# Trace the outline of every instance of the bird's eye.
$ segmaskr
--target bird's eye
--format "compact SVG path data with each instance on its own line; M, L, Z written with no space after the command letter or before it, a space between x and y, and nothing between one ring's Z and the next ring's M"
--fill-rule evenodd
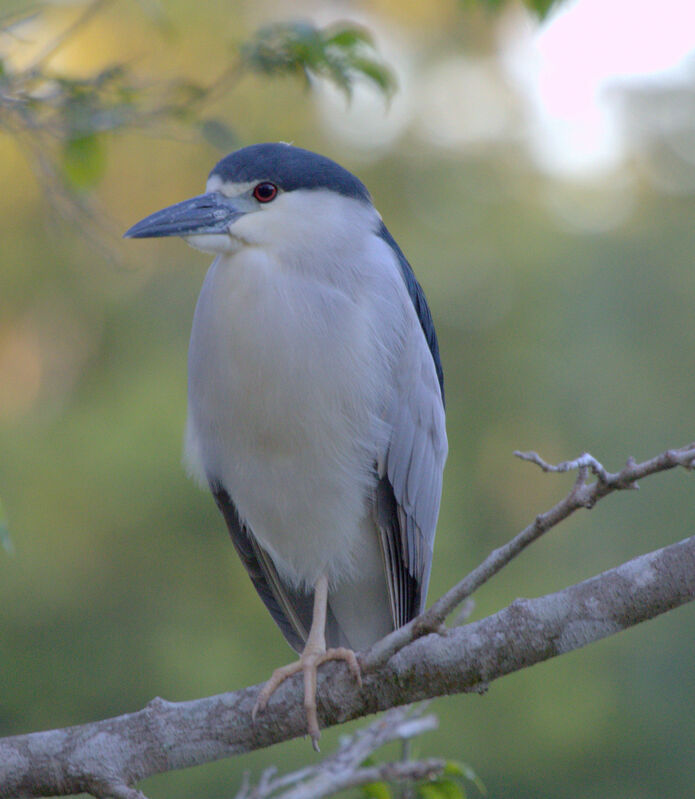
M267 203L273 200L276 196L278 192L278 189L276 185L270 182L261 182L253 189L253 196L258 202Z

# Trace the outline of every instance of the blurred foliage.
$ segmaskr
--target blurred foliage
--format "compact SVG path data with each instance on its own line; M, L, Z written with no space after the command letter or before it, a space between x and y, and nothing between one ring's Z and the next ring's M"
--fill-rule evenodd
M377 57L372 37L366 29L347 21L320 28L309 22L282 22L262 27L242 47L234 49L216 78L204 84L185 77L150 86L145 85L128 63L116 63L83 78L56 71L49 63L59 49L109 3L104 0L91 0L77 19L53 39L29 65L18 69L0 59L0 125L22 139L29 148L43 177L51 181L59 174L69 191L92 189L104 175L106 163L105 133L137 128L172 132L172 126L181 126L198 132L217 149L227 150L236 143L236 135L223 120L203 116L205 106L229 93L245 73L259 73L267 76L302 75L308 85L312 77L334 82L349 99L356 81L368 80L388 97L396 88L393 72ZM0 20L0 37L13 35L41 12L34 10ZM50 138L59 143L58 170L50 163Z
M96 134L92 133L81 136L68 138L64 146L61 164L63 176L74 189L89 189L94 188L104 175L106 164L106 149L104 139Z
M242 48L243 63L250 68L269 75L286 73L303 75L308 85L312 76L324 77L336 84L350 98L356 77L366 78L388 96L396 89L396 81L393 72L373 56L374 42L368 30L349 24L338 24L322 30L307 22L296 22L269 25L263 28Z
M364 80L378 99L358 121L371 136L367 147L341 135L352 121L339 89L340 110L326 111L324 91L306 92L294 68L271 81L230 54L229 41L252 42L255 31L287 16L287 3L192 4L171 0L162 4L103 4L71 44L66 43L33 74L32 66L68 25L59 5L4 17L0 44L0 238L0 488L16 553L0 557L0 735L64 726L135 710L157 695L180 701L260 682L290 654L249 582L211 499L188 480L179 462L185 412L186 349L195 300L208 259L177 242L122 243L119 234L145 213L198 191L220 148L262 140L289 140L331 156L362 177L427 292L440 338L447 388L450 449L430 590L432 600L568 490L572 477L546 476L511 457L514 449L534 449L556 462L589 449L610 469L693 439L695 183L687 165L695 134L681 97L668 104L657 80L630 107L629 130L653 131L648 155L595 182L558 180L538 171L519 143L520 119L510 112L513 138L441 144L418 109L435 87L428 83L415 94L410 75L388 105L373 80ZM466 759L483 778L490 796L520 799L643 799L693 796L693 607L685 607L630 631L496 682L485 696L450 696L435 703L442 727L423 743L423 754ZM695 522L692 479L672 472L577 516L536 544L475 595L477 619L515 599L554 591L686 535ZM459 2L382 2L368 7L401 37L419 76L446 60L471 61L495 40L494 19ZM246 769L258 774L271 763L288 772L315 757L305 740L196 769L153 777L142 789L154 799L215 798L231 795ZM99 215L57 217L43 194L57 180L100 204ZM103 220L115 220L109 244L122 255L117 267L84 239ZM395 136L380 139L374 117L393 117L406 94L414 115ZM476 94L463 103L445 87L444 99L470 117L487 111ZM141 22L141 8L160 8L167 21L160 38ZM314 8L315 30L334 36L325 6ZM663 134L669 119L684 123L677 136ZM33 59L10 55L38 43ZM342 731L324 732L327 748Z
M536 14L539 19L543 19L549 14L550 10L560 5L564 0L521 0L524 6ZM499 11L503 8L517 2L517 0L461 0L465 5L472 6L481 5L495 12Z
M470 766L464 763L451 760L446 763L442 776L436 778L419 781L410 787L407 795L419 799L467 799L466 783L470 782L476 787L478 794L486 795L486 790L483 782ZM384 781L379 781L366 784L361 789L361 794L364 799L396 799L404 795L402 787L395 783ZM369 758L363 765L371 765L375 762L374 758Z
M393 794L390 784L384 781L376 781L362 786L361 793L367 799L392 799Z

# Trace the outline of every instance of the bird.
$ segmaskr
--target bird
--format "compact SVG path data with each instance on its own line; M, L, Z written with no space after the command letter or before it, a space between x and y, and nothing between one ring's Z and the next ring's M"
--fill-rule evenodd
M330 158L290 144L270 142L249 145L227 155L210 171L205 192L146 216L123 235L128 238L180 237L196 249L214 255L195 308L188 357L188 405L184 459L192 475L210 489L253 586L300 660L276 670L260 692L253 711L254 720L286 677L302 671L307 732L318 751L317 668L326 660L343 660L360 683L360 670L356 654L424 611L447 451L443 373L437 336L425 295L406 257L386 227L363 182Z

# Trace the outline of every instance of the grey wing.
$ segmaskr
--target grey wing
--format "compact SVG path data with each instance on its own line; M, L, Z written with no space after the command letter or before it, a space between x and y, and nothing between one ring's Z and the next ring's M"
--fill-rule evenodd
M390 441L378 461L378 480L375 496L375 511L395 627L402 626L424 609L432 561L433 545L441 495L443 469L447 451L443 397L432 353L420 329L414 330L394 371L394 390L387 418L391 432Z
M270 557L260 545L239 515L236 506L225 489L217 481L211 481L210 488L217 504L225 519L234 546L258 593L274 620L289 643L296 651L301 652L306 642L311 625L313 610L313 592L300 591L289 586L280 578ZM333 640L342 641L343 637L329 608L326 624L326 634Z

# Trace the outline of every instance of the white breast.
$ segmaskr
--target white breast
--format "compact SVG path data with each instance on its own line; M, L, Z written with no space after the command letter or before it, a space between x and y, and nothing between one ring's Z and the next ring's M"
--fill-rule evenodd
M403 308L408 299L395 263L391 274L382 275L384 249L374 236L373 252L363 251L346 288L313 275L284 268L267 250L246 247L234 255L218 258L208 272L197 304L189 353L189 412L186 442L187 458L202 480L219 480L231 496L241 516L272 557L282 576L292 583L311 586L322 572L335 584L359 572L360 558L376 547L370 523L369 497L375 461L389 434L381 418L391 395L390 369L401 344L406 323Z

